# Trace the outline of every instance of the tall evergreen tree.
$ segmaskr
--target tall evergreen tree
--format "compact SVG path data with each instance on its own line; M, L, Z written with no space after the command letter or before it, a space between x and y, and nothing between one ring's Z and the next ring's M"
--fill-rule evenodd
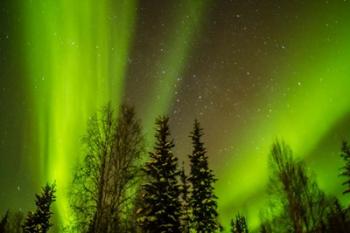
M341 157L343 158L344 162L344 167L343 165L341 176L344 176L346 180L342 183L345 187L345 189L343 193L346 194L350 193L350 147L347 142L343 142L342 146L342 150Z
M214 193L214 184L216 180L214 176L213 171L209 169L208 164L208 158L204 144L201 140L203 134L199 122L195 119L193 132L191 134L193 149L192 154L188 157L190 157L190 166L191 170L189 179L192 185L192 193L190 202L191 208L193 212L193 222L194 228L197 233L210 233L218 231L221 228L217 220L218 213L217 212L217 198Z
M182 233L189 233L191 228L190 226L191 220L191 210L189 200L190 202L190 184L188 180L188 178L185 172L184 164L183 162L182 168L180 173L181 187L181 192L182 210L181 219L182 229Z
M153 151L150 155L150 159L146 164L144 170L146 178L146 184L143 185L143 206L139 212L140 215L138 220L144 233L180 233L181 231L180 217L181 213L180 192L180 185L178 184L179 172L177 165L177 158L173 155L172 150L174 146L173 140L170 139L170 133L168 124L169 118L167 117L161 117L156 122L157 128L155 137L156 143Z
M245 217L238 214L235 219L234 221L232 218L231 223L231 233L246 233L250 232L248 230L246 219Z
M55 199L55 185L51 185L47 184L42 190L42 194L36 194L36 208L37 208L35 212L29 212L29 213L24 223L23 228L23 232L26 233L46 233L52 225L50 222L50 219L52 215L51 209L51 205Z

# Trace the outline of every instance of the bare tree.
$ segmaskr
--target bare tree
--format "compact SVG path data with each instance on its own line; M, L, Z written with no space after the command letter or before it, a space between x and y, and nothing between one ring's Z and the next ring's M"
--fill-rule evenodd
M325 219L329 210L329 201L324 194L318 187L315 181L311 179L305 167L304 163L293 158L292 150L283 142L276 142L273 146L271 152L271 161L272 173L269 187L269 191L273 198L274 202L274 208L280 207L282 214L273 220L275 226L282 228L282 232L289 232L289 231L297 233L312 232L320 226ZM279 232L278 229L274 229L273 232Z
M92 116L89 122L88 129L83 141L87 151L83 161L78 168L72 186L72 207L76 215L73 225L81 231L99 233L118 232L122 232L127 222L125 218L131 208L136 188L137 180L140 169L140 159L144 150L144 142L140 122L136 118L134 109L124 105L121 107L117 117L109 104L100 112Z
M25 219L24 213L21 211L7 211L0 221L0 233L22 233L23 231L22 227L24 219Z

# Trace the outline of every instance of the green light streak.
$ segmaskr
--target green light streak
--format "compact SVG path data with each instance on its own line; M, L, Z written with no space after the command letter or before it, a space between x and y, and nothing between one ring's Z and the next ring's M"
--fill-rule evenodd
M136 0L117 1L107 0L100 0L97 5L94 0L78 1L65 0L51 1L40 0L38 1L24 1L27 33L27 43L26 52L29 74L30 90L34 108L34 125L37 126L37 132L32 136L38 138L38 160L42 182L55 180L57 184L57 205L60 217L64 224L69 219L70 213L66 192L71 180L72 167L81 154L81 146L80 139L84 132L87 120L91 113L110 101L115 105L119 104L122 93L128 53L133 34L136 10Z
M155 117L159 115L167 113L175 95L176 90L181 84L178 80L184 72L185 66L193 46L193 39L199 32L201 24L205 16L206 9L210 3L210 0L196 0L192 1L182 1L183 7L181 11L179 9L176 14L177 18L173 21L177 24L174 27L174 32L169 34L169 39L163 56L159 58L159 63L155 65L155 69L152 73L152 77L155 77L155 82L152 86L152 100L148 100L148 111L146 115L145 124L145 129L152 129L153 127Z
M298 32L292 35L300 35L299 43L289 43L289 51L297 51L294 54L290 53L280 77L271 77L277 80L282 80L280 90L276 93L267 93L265 98L261 99L259 106L265 106L258 117L258 121L251 125L246 131L252 132L247 137L234 142L240 149L240 154L234 155L228 155L230 170L221 171L219 177L226 178L221 183L219 179L218 192L223 222L227 223L235 211L246 211L251 228L255 229L259 223L259 211L263 209L266 197L263 193L268 177L267 160L270 146L276 137L283 138L293 149L296 156L304 157L310 153L324 136L339 120L350 112L350 93L347 89L350 85L350 67L348 62L350 58L350 48L349 44L350 36L347 23L350 19L345 9L337 9L333 18L340 17L339 22L331 28L324 28L327 23L320 21L320 17L315 17L304 27L309 28L302 33ZM327 41L327 35L333 37L331 41ZM233 186L230 192L228 185ZM327 185L323 183L323 187L327 189ZM271 103L267 107L266 103Z

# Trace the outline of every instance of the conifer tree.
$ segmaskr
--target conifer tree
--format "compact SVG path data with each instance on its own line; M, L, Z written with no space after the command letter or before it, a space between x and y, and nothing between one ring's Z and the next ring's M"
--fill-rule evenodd
M193 222L194 228L197 233L210 233L218 231L221 228L217 220L218 213L217 212L217 204L216 200L217 198L214 193L214 184L216 180L214 176L213 171L209 169L208 164L208 158L204 144L201 140L203 134L199 122L195 119L193 132L191 134L193 149L192 154L188 157L190 157L190 166L191 170L189 179L192 185L192 193L190 203L193 215Z
M163 232L180 233L181 229L180 217L181 213L180 192L180 185L178 184L179 172L177 165L177 158L173 155L172 150L174 146L173 140L170 139L170 133L168 124L169 118L167 117L161 117L156 122L157 128L155 137L156 143L153 151L150 155L150 159L146 164L144 169L146 182L143 186L143 206L139 212L139 217L138 221L144 233L159 233Z
M343 193L346 194L350 193L350 147L347 142L343 142L342 149L341 157L343 158L344 162L344 167L343 165L341 176L344 176L346 180L343 183L344 187L345 185L345 191L344 189Z
M245 217L238 214L235 219L234 221L232 218L231 223L231 233L248 233L248 229L246 219Z
M51 185L47 184L42 190L42 194L36 194L36 208L37 208L35 212L30 212L25 220L23 227L23 232L26 233L46 233L51 226L50 219L52 215L51 209L51 205L55 199L55 184Z
M184 162L180 173L181 187L181 191L182 211L181 217L182 229L182 233L189 233L190 231L191 215L190 202L189 204L190 198L190 186L187 175L185 173Z

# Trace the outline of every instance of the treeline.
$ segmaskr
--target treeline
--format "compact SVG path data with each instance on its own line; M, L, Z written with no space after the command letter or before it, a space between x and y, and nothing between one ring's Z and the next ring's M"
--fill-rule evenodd
M189 135L192 142L192 151L189 155L189 171L185 170L184 162L180 167L178 159L173 153L174 143L170 133L168 117L159 117L156 121L156 131L154 139L154 148L147 155L145 141L140 121L131 107L124 105L117 112L109 105L91 117L83 141L85 155L77 166L69 195L71 208L74 214L69 223L60 230L65 232L96 233L210 233L220 232L249 233L247 218L238 212L231 221L230 229L224 229L218 220L217 199L214 193L216 178L208 163L208 156L202 139L203 131L198 120L194 121L193 128ZM295 159L290 148L283 142L278 141L273 144L270 155L270 179L267 189L269 196L268 205L261 212L261 227L256 231L263 233L343 233L350 232L349 208L342 207L337 198L328 196L319 188L312 174L309 173L303 161ZM0 233L46 233L52 225L50 221L52 215L51 206L55 199L55 184L44 186L41 193L36 195L36 210L27 214L6 212L0 220ZM344 194L350 193L350 146L343 142L341 157L345 160L341 175L345 177Z

